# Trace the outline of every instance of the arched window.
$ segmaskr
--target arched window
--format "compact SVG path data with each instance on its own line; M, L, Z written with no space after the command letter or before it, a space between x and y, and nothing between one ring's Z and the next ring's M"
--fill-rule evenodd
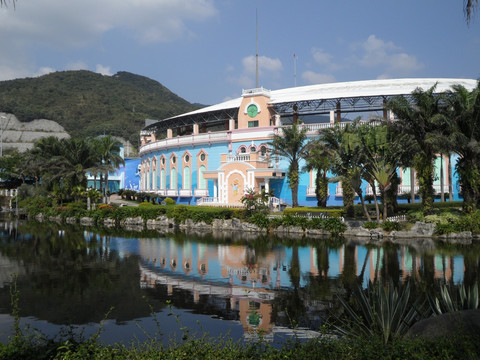
M170 177L170 189L176 189L177 187L177 175L176 168L172 168L171 170Z
M267 147L264 145L263 144L260 148L260 154L263 156L265 156L267 152Z
M191 187L191 180L190 167L186 166L183 170L183 189L190 189Z
M246 153L246 147L245 146L241 146L239 149L239 153L244 154L242 153Z
M149 160L148 171L148 181L147 179L148 184L147 189L150 190L152 189L152 185L153 171L153 164L151 160Z
M201 189L206 189L206 181L204 178L204 173L206 169L204 165L202 165L199 167L198 176L198 188Z
M163 168L162 167L160 174L160 189L165 189L166 179L165 169Z

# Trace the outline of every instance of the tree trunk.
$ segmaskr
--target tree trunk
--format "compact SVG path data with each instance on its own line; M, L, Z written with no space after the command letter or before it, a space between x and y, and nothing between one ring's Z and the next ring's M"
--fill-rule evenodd
M347 217L354 217L354 202L355 192L351 185L350 186L351 182L348 177L345 177L342 182L343 198L344 207Z
M328 193L328 189L327 172L325 171L321 171L318 168L315 181L316 189L317 206L320 207L326 207L327 205Z
M387 191L384 187L383 191L381 191L383 196L383 221L386 221L388 216L388 207L387 200L388 196Z
M357 189L356 190L356 191L359 196L364 213L368 221L371 221L371 218L369 214L363 197L362 190L361 188Z
M448 183L449 197L449 201L452 202L453 200L453 194L452 175L451 158L451 154L449 152L448 157L448 162L447 169L448 175L447 173Z
M411 203L415 203L415 172L414 167L410 167L410 174L411 192Z
M105 194L105 199L104 203L107 204L108 204L108 194L109 190L108 177L108 172L106 172L105 177L105 191L104 196Z
M443 160L443 154L440 154L440 196L441 202L445 202L444 189L444 179Z
M376 219L378 223L380 220L380 214L378 200L376 192L375 182L373 180L373 184L369 184L372 186L372 191L374 199L374 201L376 212Z

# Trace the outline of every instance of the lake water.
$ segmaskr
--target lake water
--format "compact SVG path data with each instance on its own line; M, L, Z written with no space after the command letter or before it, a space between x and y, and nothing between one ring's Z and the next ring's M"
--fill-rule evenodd
M0 341L7 342L12 333L12 325L10 290L14 273L16 278L22 327L31 327L52 338L61 332L72 331L87 338L99 330L102 343L142 341L154 336L163 340L207 333L212 336L227 335L235 339L255 339L260 331L267 341L281 341L293 333L300 338L314 336L325 321L338 293L341 297L358 285L364 287L371 281L413 282L423 292L441 283L472 285L479 282L480 250L478 246L425 246L421 240L415 247L386 244L382 246L362 245L346 240L255 238L242 239L241 234L220 234L188 235L181 233L166 236L153 233L137 233L107 234L79 228L22 222L2 222L0 248Z

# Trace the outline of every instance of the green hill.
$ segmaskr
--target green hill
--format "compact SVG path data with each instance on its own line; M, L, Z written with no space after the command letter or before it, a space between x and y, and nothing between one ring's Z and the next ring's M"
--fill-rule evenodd
M139 132L145 123L145 119L162 119L176 115L199 108L176 95L158 82L145 77L126 72L119 72L111 77L88 71L65 71L52 73L40 77L11 80L0 82L0 112L12 113L22 122L26 122L36 119L47 119L55 121L62 125L69 134L76 137L96 136L102 134L108 134L121 137L138 146Z

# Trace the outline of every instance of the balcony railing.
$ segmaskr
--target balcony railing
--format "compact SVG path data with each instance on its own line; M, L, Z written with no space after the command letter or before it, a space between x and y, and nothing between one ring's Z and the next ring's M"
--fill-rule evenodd
M190 189L180 189L178 192L179 197L191 197L192 195L192 190Z
M231 156L227 156L227 162L246 162L250 161L250 154L237 154L239 155Z
M195 134L184 136L178 136L174 138L170 138L159 140L143 145L140 149L140 155L143 155L144 153L165 148L176 147L174 146L191 145L208 144L216 142L228 141L230 136L229 132L223 131L219 132L212 132L199 134Z
M146 193L155 195L160 196L165 196L165 191L167 190L163 189L155 189L153 190L145 190Z
M194 196L197 197L208 197L209 194L208 189L195 189L194 192Z
M176 189L167 189L166 192L166 196L171 197L177 197L178 195L178 190Z

